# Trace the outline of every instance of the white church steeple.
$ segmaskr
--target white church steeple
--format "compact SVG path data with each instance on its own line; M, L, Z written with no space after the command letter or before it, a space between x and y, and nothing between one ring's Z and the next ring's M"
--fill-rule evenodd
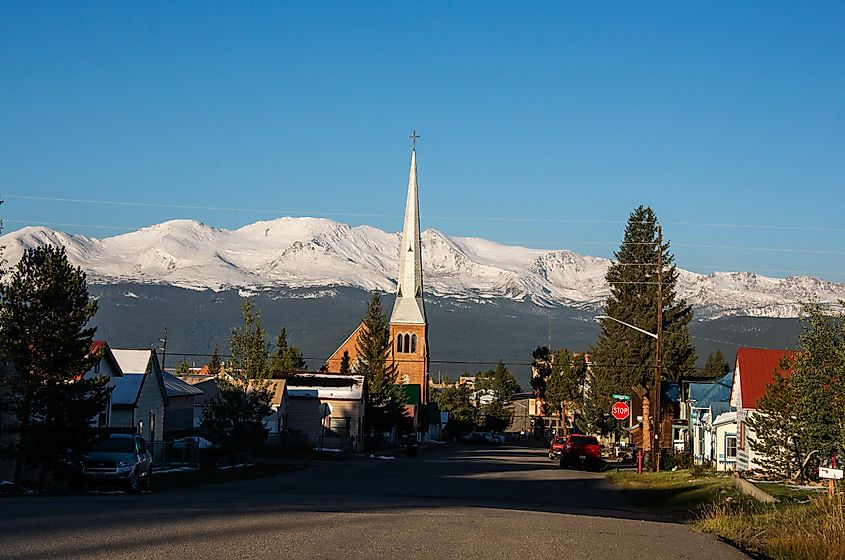
M397 324L420 325L426 324L426 319L422 294L422 264L417 175L415 142L418 137L414 131L412 138L414 145L412 151L403 232L400 246L398 287L397 295L390 322Z

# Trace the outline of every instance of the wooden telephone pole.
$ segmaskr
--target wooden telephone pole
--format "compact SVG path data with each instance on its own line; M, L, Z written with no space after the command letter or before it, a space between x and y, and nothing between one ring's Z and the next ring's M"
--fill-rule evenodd
M659 473L660 465L661 437L662 428L661 403L662 396L661 385L661 345L662 321L662 226L658 225L658 235L657 246L658 250L657 265L657 325L656 340L655 379L654 398L652 407L654 420L653 425L654 443L652 451L654 471Z

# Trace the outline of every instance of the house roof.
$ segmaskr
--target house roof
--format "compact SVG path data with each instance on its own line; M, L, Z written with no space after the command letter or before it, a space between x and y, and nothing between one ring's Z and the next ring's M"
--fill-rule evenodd
M726 412L722 413L715 417L715 419L712 424L713 426L717 426L726 424L735 423L737 418L737 414L734 410L734 412Z
M119 377L123 375L123 372L112 351L106 341L102 340L96 340L91 343L89 354L92 355L100 355L100 360L105 359L110 365L112 373L112 377ZM92 369L84 376L87 378L96 375Z
M203 391L191 385L171 374L166 372L162 372L164 384L168 397L176 397L198 395L202 395Z
M151 349L111 349L125 377L135 375L141 377L133 399L120 401L112 400L117 404L132 405L136 403L147 374L155 376L154 382L158 384L165 406L167 405L167 398L168 394L158 362L155 351ZM120 390L121 397L129 398L132 386L133 388L138 380L131 380L126 382L125 388ZM115 393L118 393L117 378Z
M144 382L146 375L135 373L125 374L121 377L115 378L114 382L115 386L112 396L112 403L117 406L123 405L128 406L134 406L137 401L139 394Z
M277 380L250 380L248 386L252 388L263 384L267 384L267 388L272 394L270 405L274 407L279 407L284 400L286 384L286 380L282 379L281 380L275 379Z
M689 384L689 400L698 402L706 394L708 390L712 387L713 383L694 382Z
M124 373L137 373L142 374L147 372L152 354L152 350L148 349L113 349L113 353Z
M697 407L707 407L716 402L723 402L728 403L730 399L734 373L732 370L719 379L712 383L708 384L708 389L693 406Z
M739 383L739 389L741 393L741 404L743 409L755 409L759 398L765 393L766 387L774 380L775 371L780 369L781 361L785 358L792 363L799 352L795 351L768 349L740 348L737 351L737 369L739 373L735 381ZM781 372L786 376L790 376L793 368L789 367Z
M337 375L318 373L301 373L286 377L288 393L291 397L297 397L316 396L320 398L354 400L359 400L363 397L364 381L364 376L356 375Z

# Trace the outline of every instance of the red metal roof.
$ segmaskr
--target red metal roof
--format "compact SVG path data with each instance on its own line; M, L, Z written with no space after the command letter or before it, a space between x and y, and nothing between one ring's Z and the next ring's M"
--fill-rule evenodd
M787 350L741 348L737 349L737 362L739 366L739 379L743 409L755 409L758 399L763 395L768 385L773 381L776 370L788 377L792 372L792 364L799 352ZM787 369L781 369L781 362L785 357L790 364Z

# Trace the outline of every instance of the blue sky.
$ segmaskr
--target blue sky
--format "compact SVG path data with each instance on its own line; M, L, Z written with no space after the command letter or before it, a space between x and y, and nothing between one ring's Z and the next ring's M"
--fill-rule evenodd
M135 228L174 218L191 218L222 228L285 215L320 215L353 225L365 223L391 231L400 230L412 128L418 130L422 225L453 235L484 237L505 242L609 257L621 238L626 216L640 203L654 207L681 266L698 272L745 270L779 276L806 273L845 283L845 34L845 4L824 2L592 3L400 2L356 3L207 2L0 2L0 192L5 232L30 224L80 224L55 229L98 236L118 234L121 228ZM153 204L162 206L114 205L26 199L21 196ZM166 205L229 208L225 211L170 207ZM766 227L711 227L700 223Z

